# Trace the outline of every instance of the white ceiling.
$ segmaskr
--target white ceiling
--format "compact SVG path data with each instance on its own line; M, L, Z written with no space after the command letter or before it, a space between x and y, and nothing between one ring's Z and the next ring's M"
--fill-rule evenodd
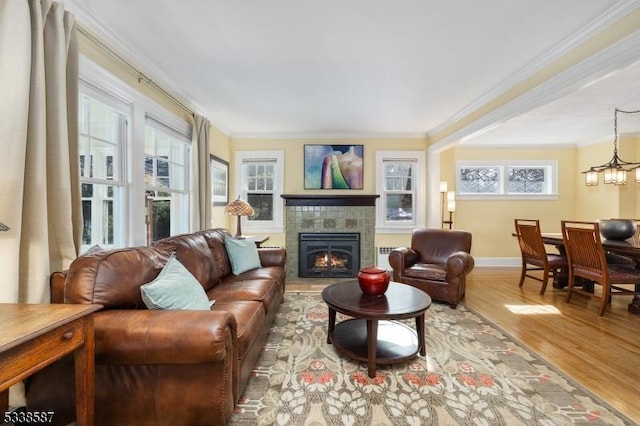
M638 7L638 1L630 0L183 0L64 0L83 26L92 30L148 75L232 137L265 136L430 135L450 125L470 111L499 96L579 42ZM471 144L584 144L612 137L614 107L640 110L640 43L635 43L590 72L584 67L561 78L557 86L548 85L454 133L446 142ZM635 130L625 116L619 119L621 131L640 130L640 119L635 119ZM621 66L625 70L600 78ZM580 89L595 79L600 81Z

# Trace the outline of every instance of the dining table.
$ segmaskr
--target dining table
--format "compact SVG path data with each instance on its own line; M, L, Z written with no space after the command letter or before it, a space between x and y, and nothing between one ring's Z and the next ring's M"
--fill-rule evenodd
M635 236L623 241L602 239L602 245L606 253L614 254L626 257L636 263L636 268L640 268L640 239ZM560 254L565 254L564 243L562 233L542 233L542 240L545 244L555 246ZM568 275L568 271L562 271L554 281L553 288L563 288L567 286ZM640 314L640 297L635 295L628 307L628 311L635 314ZM640 287L640 282L635 288Z

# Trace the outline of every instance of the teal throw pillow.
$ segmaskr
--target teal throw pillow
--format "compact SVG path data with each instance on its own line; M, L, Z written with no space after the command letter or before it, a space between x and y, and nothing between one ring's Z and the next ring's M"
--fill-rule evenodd
M260 268L261 264L256 245L253 241L249 240L238 239L227 236L225 238L225 245L231 264L233 274L238 275L244 272L255 269Z
M159 309L168 310L172 309L183 310L210 310L211 303L208 298L202 286L197 280L176 257L173 253L167 263L157 277L152 281L141 286L141 295L144 302L148 309Z

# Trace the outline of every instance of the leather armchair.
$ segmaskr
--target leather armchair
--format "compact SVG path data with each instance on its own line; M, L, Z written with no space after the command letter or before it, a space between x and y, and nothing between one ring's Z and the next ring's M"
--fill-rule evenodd
M393 281L408 284L423 290L434 300L448 303L454 309L465 294L465 281L467 274L474 268L474 260L470 253L471 248L472 234L467 231L435 229L417 229L412 232L410 248L402 247L394 249L389 256L389 261L393 271Z

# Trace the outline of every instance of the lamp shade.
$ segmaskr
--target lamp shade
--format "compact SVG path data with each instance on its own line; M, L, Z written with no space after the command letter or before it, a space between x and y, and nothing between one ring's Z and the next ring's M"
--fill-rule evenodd
M235 238L245 238L242 236L241 223L241 216L251 216L255 213L253 209L250 204L243 200L238 197L237 199L229 203L225 208L225 214L230 215L237 216L237 222Z
M596 186L598 185L599 173L597 170L592 167L590 169L584 172L585 176L585 185L588 186Z
M245 201L239 198L229 203L225 208L225 212L227 215L242 216L250 216L255 213L253 207Z

